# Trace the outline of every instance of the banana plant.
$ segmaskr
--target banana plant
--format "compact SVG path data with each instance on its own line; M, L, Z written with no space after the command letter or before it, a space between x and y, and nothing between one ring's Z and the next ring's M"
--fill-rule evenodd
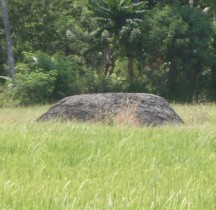
M95 16L101 29L101 32L106 31L111 34L114 38L113 40L115 48L119 48L122 55L127 57L128 61L128 78L131 82L133 78L133 56L130 55L134 54L133 52L133 48L130 47L134 44L129 44L134 38L136 34L136 38L138 34L134 32L139 32L139 23L143 21L143 14L147 11L145 8L147 3L144 1L122 0L89 0L90 7L93 12Z

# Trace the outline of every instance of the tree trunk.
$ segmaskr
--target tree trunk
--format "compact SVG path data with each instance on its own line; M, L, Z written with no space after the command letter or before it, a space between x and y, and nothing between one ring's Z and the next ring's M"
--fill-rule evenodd
M193 7L194 3L194 0L189 0L189 3L190 7Z
M11 35L10 29L9 18L7 10L7 8L5 0L2 0L0 1L1 5L2 15L4 27L5 34L6 38L7 48L8 59L9 71L11 79L12 79L12 83L15 84L15 66L13 50L13 45Z
M112 74L114 69L115 63L113 60L112 56L111 55L111 51L108 45L104 47L103 52L103 58L104 68L104 72L105 76L108 76Z

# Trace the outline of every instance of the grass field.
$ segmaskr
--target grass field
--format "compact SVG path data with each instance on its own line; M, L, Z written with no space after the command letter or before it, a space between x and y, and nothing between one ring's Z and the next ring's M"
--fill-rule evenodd
M117 126L83 123L65 123L55 122L37 123L36 119L49 107L9 108L0 108L0 210L53 210L90 209L107 210L111 209L152 210L216 210L216 105L173 105L178 114L184 119L185 124L180 126L166 126L153 128L129 126Z

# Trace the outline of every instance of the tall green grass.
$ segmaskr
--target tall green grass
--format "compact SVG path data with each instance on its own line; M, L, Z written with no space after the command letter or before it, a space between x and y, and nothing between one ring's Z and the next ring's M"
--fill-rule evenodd
M0 209L27 210L45 210L96 209L100 210L119 209L186 210L216 210L216 105L174 105L175 110L183 117L185 124L180 126L166 126L153 128L129 126L113 126L84 123L36 122L37 117L49 107L39 107L0 109Z

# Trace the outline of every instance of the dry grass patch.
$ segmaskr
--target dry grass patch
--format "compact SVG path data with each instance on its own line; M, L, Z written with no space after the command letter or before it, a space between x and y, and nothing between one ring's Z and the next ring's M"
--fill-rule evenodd
M114 125L125 126L131 126L135 127L140 126L140 125L137 118L136 113L137 106L136 108L136 106L132 107L128 106L130 107L124 107L115 117L114 115L113 123Z
M202 104L198 105L194 105L188 114L189 115L188 122L188 123L193 124L202 124L208 122L208 114L207 107Z
M101 114L96 118L95 122L101 122L106 125L119 126L126 126L126 127L130 126L135 127L139 127L140 125L140 123L138 121L136 111L137 107L135 106L124 106L126 107L122 107L121 109L114 113L114 112L105 113Z
M182 105L178 104L174 104L172 105L174 109L179 115L182 118L186 125L195 126L200 126L198 125L205 126L211 126L214 124L216 124L216 105L214 104L209 103L207 104L201 103L199 104L194 104L190 105L186 104Z

